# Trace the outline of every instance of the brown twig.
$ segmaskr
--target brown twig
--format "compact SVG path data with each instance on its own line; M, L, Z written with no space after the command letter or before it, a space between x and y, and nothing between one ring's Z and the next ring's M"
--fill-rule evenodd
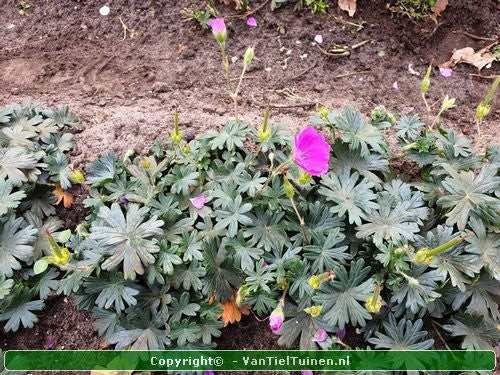
M270 103L269 106L271 108L279 109L294 108L298 108L303 107L307 108L315 106L317 104L314 102L305 102L307 103L287 104L289 105L274 104ZM258 105L258 107L263 108L267 106L268 105Z
M265 0L263 3L254 9L250 11L249 11L245 14L247 17L255 13L267 5L270 1L271 0Z
M367 74L371 73L371 70L366 70L364 71L352 72L338 75L333 77L335 79L343 78L346 77L361 74Z
M351 45L351 49L356 49L372 41L373 40L370 39L363 41L359 43L355 44L352 47Z
M442 335L438 329L434 321L430 322L432 323L433 328L436 333L447 349L447 350L451 351L450 347L448 345L444 339Z
M300 73L289 79L291 80L295 80L301 77L306 74L317 66L317 62L313 62L315 63L313 64L309 67Z
M474 73L469 73L470 76L472 76L488 79L496 79L500 76L498 75L493 75L485 76L480 74Z
M456 30L451 32L457 34L459 33L467 36L473 39L488 41L496 41L499 39L495 36L490 38L478 36L470 33L463 30Z

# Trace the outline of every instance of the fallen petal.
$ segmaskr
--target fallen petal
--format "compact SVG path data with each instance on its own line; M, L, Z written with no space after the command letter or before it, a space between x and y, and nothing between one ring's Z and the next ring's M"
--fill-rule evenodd
M392 87L394 90L395 91L399 91L399 86L397 81L395 81L392 85Z
M257 26L257 22L255 18L253 17L249 17L246 22L249 27L255 27Z
M452 76L453 72L454 71L450 68L446 68L440 67L439 69L442 76L447 78Z
M314 37L314 41L319 44L322 44L323 43L323 39L322 35L319 34Z

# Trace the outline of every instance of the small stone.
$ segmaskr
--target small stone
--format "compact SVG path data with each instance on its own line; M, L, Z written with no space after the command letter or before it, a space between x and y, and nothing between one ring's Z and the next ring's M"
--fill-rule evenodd
M14 95L18 95L20 93L20 89L17 87L13 87L10 91L11 94Z
M99 9L99 13L103 16L105 16L109 15L110 11L110 8L108 6L104 6Z
M154 83L152 89L153 92L158 93L167 92L169 88L168 84L166 82L162 82L158 81Z

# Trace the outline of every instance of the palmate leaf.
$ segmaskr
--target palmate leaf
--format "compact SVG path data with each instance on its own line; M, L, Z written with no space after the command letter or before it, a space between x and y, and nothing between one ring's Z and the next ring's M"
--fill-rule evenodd
M361 156L366 156L370 154L369 146L375 151L383 155L387 146L381 133L378 129L366 121L361 113L355 109L347 107L344 110L343 115L339 115L334 118L334 122L337 127L343 131L341 137L343 141L350 144L353 149L359 149L361 152Z
M128 306L134 306L137 302L136 296L140 293L136 285L132 282L124 280L121 273L110 273L108 278L90 278L84 283L85 293L96 295L95 304L102 309L109 309L113 307L115 311L119 313L124 310Z
M373 241L378 247L386 240L398 244L405 240L412 241L417 233L419 232L418 219L411 211L412 205L412 201L397 202L394 196L379 193L377 201L379 208L366 215L366 219L367 223L358 226L356 236L359 238L367 238L373 235Z
M419 319L413 323L407 319L401 319L398 323L393 314L389 314L388 321L383 323L385 334L378 332L374 334L378 337L367 340L371 343L374 344L376 349L407 350L422 350L429 349L434 343L433 339L423 340L428 336L427 331L422 331L423 321Z
M168 275L172 275L174 271L174 266L179 265L183 263L182 259L175 253L176 247L169 246L167 241L161 240L158 244L160 251L157 258L158 259L158 263L162 268L163 272Z
M185 291L180 295L179 299L173 297L169 307L169 312L171 317L171 321L176 321L180 320L182 316L189 316L193 317L197 315L197 311L200 309L200 305L194 303L190 303L190 296L189 292Z
M36 135L36 132L30 129L25 128L19 125L14 126L2 129L2 133L6 138L6 143L10 149L10 147L24 147L27 149L33 149Z
M175 268L173 279L173 283L174 287L179 288L182 284L183 290L188 290L192 289L198 291L202 289L202 283L201 278L206 275L206 271L204 267L197 261L192 261L189 266L181 265Z
M465 251L474 255L474 257L478 257L480 263L496 280L500 281L500 236L496 233L488 233L482 221L475 218L470 218L469 225L475 235L466 239Z
M332 212L342 216L347 212L350 223L360 225L363 217L374 209L378 209L379 205L375 202L376 194L371 190L375 184L365 179L359 180L359 174L355 171L351 176L350 171L346 169L339 174L330 172L322 177L321 182L322 186L318 192L325 197L327 201L331 201L335 203L330 209Z
M485 316L490 316L496 320L500 319L500 314L499 307L497 302L500 295L500 282L497 280L488 278L486 275L482 275L479 279L466 286L466 290L463 292L458 292L454 297L452 306L454 310L457 310L469 301L469 302L466 306L467 311L479 314Z
M97 186L107 182L111 182L115 177L117 160L116 155L112 152L106 154L97 160L91 163L87 167L87 171L90 176L87 177L87 182L92 185Z
M481 265L476 256L469 254L464 254L465 245L462 243L452 248L435 256L430 266L436 268L441 277L441 281L445 281L449 276L453 286L457 286L461 291L465 291L468 282L466 275L472 278L481 270ZM459 234L453 234L453 228L442 226L438 226L436 230L427 232L427 237L416 236L416 244L418 248L426 248L430 249L434 248L460 236Z
M109 337L118 330L121 320L122 315L114 311L95 308L92 311L93 316L96 320L95 323L96 329L99 335L107 339Z
M495 325L491 321L485 320L483 316L471 314L465 314L464 316L452 317L453 324L444 325L443 328L447 331L454 337L464 337L461 347L467 350L493 350L500 340L500 333Z
M316 234L312 235L313 244L304 246L304 254L305 258L312 262L311 269L313 274L317 274L332 270L340 264L338 263L351 258L350 254L345 252L349 246L337 246L345 240L345 235L340 232L340 228L335 228L329 232L327 236L320 234Z
M21 269L21 265L20 261L29 262L33 259L34 252L32 244L34 243L37 230L30 225L21 228L24 221L23 218L10 215L4 223L0 222L0 275L4 275L10 278L13 274L13 271Z
M328 282L323 282L319 293L313 297L314 301L323 305L323 317L330 327L337 326L342 329L348 323L354 325L364 326L367 320L371 320L371 316L362 304L370 294L374 292L375 283L372 278L365 280L370 271L371 267L364 267L364 259L359 259L355 262L351 262L349 273L343 265L335 269L336 278Z
M138 324L127 324L131 327L126 329L123 328L118 330L113 334L108 337L108 342L115 345L116 350L128 349L133 350L159 350L164 349L171 343L168 335L168 331L159 327L163 324L160 319L148 319L147 322L141 322ZM134 327L139 326L138 329Z
M233 296L233 289L239 288L241 284L240 271L233 266L234 262L233 258L229 256L224 243L219 245L214 241L205 243L204 251L204 264L206 268L207 276L207 282L204 286L203 293L210 296L214 295L216 301L224 303Z
M396 136L402 140L406 142L414 142L419 135L422 129L422 124L418 115L414 114L410 116L408 115L402 115L398 121L396 127L395 127L397 131Z
M31 293L27 288L19 287L21 288L18 293L14 292L14 298L10 298L10 301L0 301L0 309L6 312L0 313L0 321L7 321L4 326L5 333L10 331L16 332L21 325L25 328L32 328L38 320L37 316L31 311L41 311L44 306L44 302L41 300L35 300L31 301ZM8 303L7 307L4 303Z
M60 274L52 268L47 271L37 276L35 280L34 279L35 284L33 288L33 291L39 294L40 299L44 300L48 298L51 292L57 290L59 282L57 279Z
M339 139L335 139L332 149L334 156L331 160L331 164L332 172L337 174L346 169L357 171L362 176L373 183L377 189L381 186L382 181L376 172L385 172L389 170L389 163L387 159L383 158L379 155L374 153L362 156L361 150L354 150L350 148L348 144L344 143Z
M176 245L178 253L183 255L182 259L185 262L189 262L195 259L199 261L203 261L203 255L202 251L203 247L203 242L202 242L197 230L196 229L188 233L187 231L183 232L180 239L176 241Z
M12 183L8 180L0 180L0 217L8 213L9 209L14 209L18 207L22 199L26 197L26 193L22 190L13 192L12 193L13 187Z
M447 193L436 201L438 205L451 210L446 216L448 217L446 224L449 226L456 224L460 230L464 229L467 223L470 213L478 204L489 203L495 204L498 207L500 207L499 199L487 194L500 190L500 177L496 176L498 169L490 166L483 167L476 177L472 171L466 172L462 171L458 172L447 166L443 165L450 176L445 179L442 184Z
M261 259L256 265L255 271L247 271L247 276L245 280L248 285L248 292L256 292L260 290L266 293L271 293L271 290L268 284L272 284L276 277L276 273L269 267L264 267L264 261Z
M308 314L301 310L293 309L291 318L285 321L278 333L280 336L278 340L278 344L290 348L293 346L297 339L300 339L299 346L301 350L313 350L317 348L316 343L312 341L312 339L318 330L318 325L315 318L312 317Z
M247 225L244 230L244 237L249 239L249 241L259 248L264 248L265 251L268 252L276 248L280 248L284 245L287 246L290 242L286 233L283 223L284 212L274 213L260 209L256 209L248 213L252 223Z
M62 189L66 190L71 187L71 183L69 179L69 174L71 171L68 166L69 160L62 152L56 152L55 154L47 156L43 161L47 164L47 168L50 174L53 181L57 182L61 185Z
M73 147L73 134L69 133L57 134L53 134L45 138L45 139L42 141L48 145L44 148L47 153L51 153L58 152L62 153L71 150Z
M237 233L238 229L238 223L245 225L252 225L252 219L246 215L252 208L252 204L248 203L242 204L242 198L239 194L229 205L226 210L220 210L216 211L216 217L217 223L213 228L217 230L221 229L228 228L227 235L230 238L234 237Z
M202 328L195 322L191 321L187 319L183 319L182 321L173 321L171 325L171 338L177 340L177 346L181 347L189 343L195 342L199 339L201 332Z
M219 320L203 320L200 326L201 330L199 334L202 338L202 342L206 344L210 344L213 340L213 338L217 338L221 336L222 333L221 330L223 327L223 322Z
M273 292L270 294L260 291L259 292L252 294L249 298L245 300L245 304L251 306L253 311L254 311L260 316L268 315L276 306L277 294Z
M163 181L164 180L167 186L171 186L171 193L178 194L189 195L189 189L198 185L198 181L199 173L195 171L191 165L186 166L181 169L177 165L172 169L171 173L164 177Z
M52 119L53 123L60 128L68 127L72 129L80 130L82 128L75 114L69 110L69 107L65 105L61 105L54 110L48 110L44 111L44 115Z
M307 260L299 261L298 260L294 262L291 262L287 276L290 283L289 294L297 300L305 300L313 295L313 290L308 283L311 276L310 266ZM294 297L298 295L298 298Z
M441 279L441 276L438 271L434 270L426 273L427 266L419 265L413 265L407 274L408 278L405 279L402 285L398 286L391 297L391 301L403 305L414 313L426 308L428 304L441 296L440 294L436 292L437 286L436 281Z
M4 275L0 275L0 300L4 299L5 297L9 295L14 284L14 280L12 279L6 279Z
M17 147L9 148L5 149L0 146L0 179L4 179L6 178L11 181L12 184L18 186L23 182L28 181L28 171L34 169L37 165L37 159L34 154L27 152L25 148Z
M140 208L135 204L130 204L125 217L118 203L113 203L111 209L107 207L101 207L98 214L99 221L92 226L90 238L99 242L101 246L105 247L111 256L104 261L101 266L103 270L108 270L113 269L123 262L123 270L125 279L135 279L136 274L144 274L144 265L154 264L155 260L153 253L157 253L159 249L155 239L150 239L151 237L163 234L162 228L164 222L153 216L147 221L144 222L149 209L145 207Z
M259 172L255 173L254 175L250 175L247 171L244 171L240 178L238 191L241 193L248 193L249 197L254 197L259 189L263 186L267 179L266 177L261 177Z
M226 149L232 151L236 147L243 149L243 143L246 137L248 130L246 125L239 121L229 121L225 126L221 132L216 132L214 131L208 132L199 139L203 140L207 140L209 147L213 150L217 149L221 150Z
M238 236L228 240L226 246L234 251L234 258L237 266L243 271L254 271L254 264L256 260L260 259L260 256L265 253L262 249L255 247L247 242L244 238L241 232L236 235Z

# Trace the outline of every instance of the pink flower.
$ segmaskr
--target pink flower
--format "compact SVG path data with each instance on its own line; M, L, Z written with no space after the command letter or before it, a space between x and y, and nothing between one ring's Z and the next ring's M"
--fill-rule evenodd
M312 339L313 342L321 342L325 341L328 337L328 336L325 330L321 328L321 329L318 330Z
M293 160L303 169L309 174L313 176L318 176L327 172L329 167L330 146L326 141L323 135L319 133L312 127L307 127L294 137L294 143Z
M397 81L395 81L392 86L393 90L395 91L399 91L399 86Z
M440 67L439 70L440 70L440 74L444 77L448 78L452 76L453 72L451 68L444 68Z
M301 375L313 375L313 372L310 370L301 370Z
M257 26L257 22L255 18L253 17L249 17L246 22L246 24L250 27L255 27Z
M190 199L191 204L197 209L200 210L204 208L206 202L206 198L204 195L200 195Z
M269 320L269 326L273 333L275 333L280 330L283 324L284 316L283 312L281 307L277 307L271 314Z
M222 18L217 18L215 19L211 19L209 22L211 28L214 35L216 39L219 44L224 44L226 40L227 36L227 31L224 19Z

